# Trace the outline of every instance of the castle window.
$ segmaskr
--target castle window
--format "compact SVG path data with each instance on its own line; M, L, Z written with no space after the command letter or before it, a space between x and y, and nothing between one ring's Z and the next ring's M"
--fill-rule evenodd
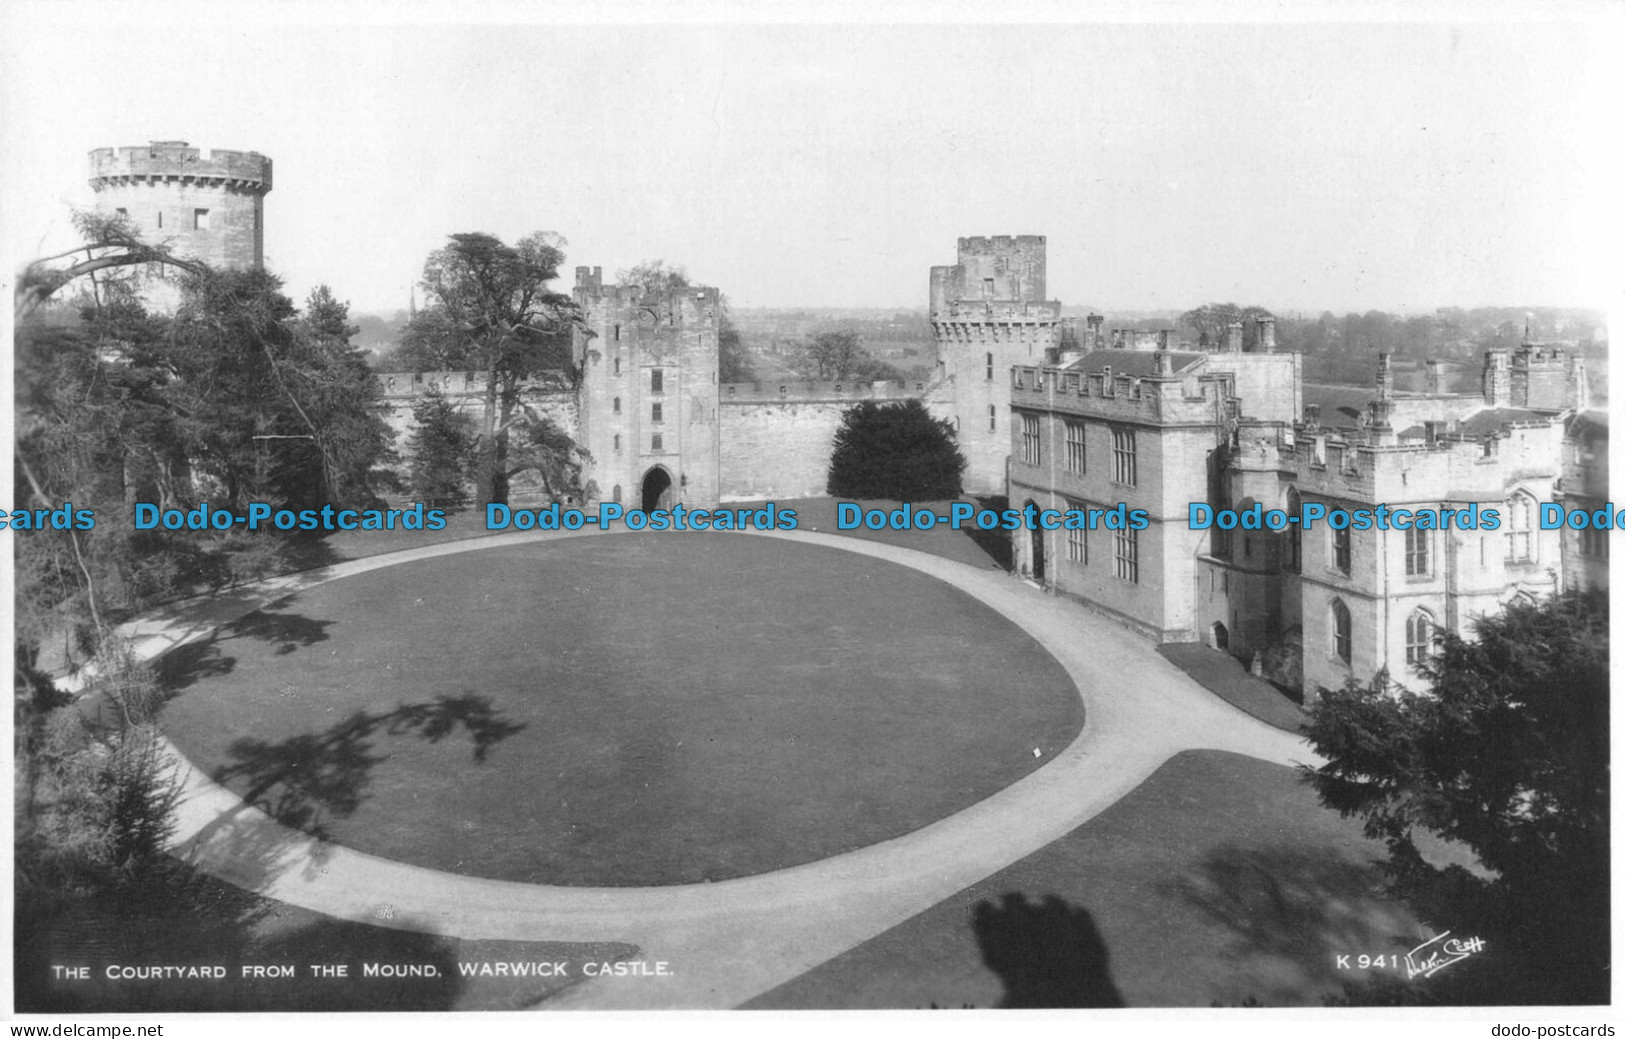
M1081 474L1086 472L1085 427L1083 423L1068 421L1066 425L1066 467L1068 472Z
M1608 559L1608 531L1587 526L1579 531L1579 541L1581 554L1587 557L1598 559Z
M1290 572L1299 572L1301 568L1302 548L1301 525L1297 523L1290 523L1288 532L1285 565ZM1287 512L1289 517L1299 516L1301 512L1301 497L1295 488L1290 488L1287 497Z
M994 288L995 282L993 278L983 278L983 290L984 298L991 299L994 297Z
M1352 539L1350 530L1346 527L1339 529L1332 529L1331 536L1333 561L1335 568L1345 574L1351 573L1352 565Z
M1138 583L1138 530L1127 528L1115 532L1115 568L1117 577L1131 583Z
M1022 427L1022 446L1023 460L1026 464L1037 465L1041 463L1041 445L1039 420L1037 416L1023 415L1021 419Z
M616 503L621 503L622 499L622 488L620 484L613 485L613 496L612 500Z
M1067 549L1069 561L1082 565L1086 565L1088 560L1087 529L1081 526L1067 530ZM1068 502L1068 509L1081 509L1084 507Z
M1429 531L1412 528L1405 530L1405 547L1406 575L1420 576L1429 574Z
M1433 655L1436 623L1430 612L1422 608L1418 608L1411 613L1406 622L1406 660L1408 664L1415 665L1422 664Z
M1335 656L1347 664L1352 661L1352 622L1348 607L1339 599L1334 599L1330 608L1330 622L1332 649Z
M1113 477L1116 482L1132 486L1137 485L1137 463L1135 431L1119 429L1113 431Z
M651 451L655 452L659 452L663 451L663 436L659 433L655 433L651 435Z
M1525 563L1533 561L1535 557L1532 522L1535 506L1533 498L1526 493L1520 492L1513 495L1508 502L1508 521L1506 561L1510 563Z
M621 325L616 323L613 327L613 340L619 342L621 338Z
M621 438L620 434L615 434L613 438L613 447L614 451L619 452L621 449ZM617 501L619 500L617 496Z
M614 414L620 414L622 410L621 402L621 398L615 396L612 403L612 410Z
M160 230L163 226L163 214L161 210L157 214L157 226Z
M650 389L652 393L663 393L663 369L652 369L650 377Z
M658 402L652 404L651 409L651 422L660 424L663 420L663 405Z
M122 217L128 217L128 213L127 209L123 207L120 207L115 210L117 216Z
M199 230L207 230L211 228L210 215L210 210L203 208L198 208L194 210L194 229Z
M614 358L614 374L618 376L621 374L622 366L621 358L618 356Z
M997 409L995 405L990 405L988 409L989 431L995 431L996 427Z
M994 361L992 352L986 353L986 378L991 381L994 377Z

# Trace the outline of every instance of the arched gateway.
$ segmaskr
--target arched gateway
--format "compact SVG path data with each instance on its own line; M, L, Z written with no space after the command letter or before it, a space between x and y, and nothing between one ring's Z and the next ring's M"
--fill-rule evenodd
M668 471L662 466L654 466L647 472L642 482L641 507L645 512L661 509L670 509L673 503L672 480Z

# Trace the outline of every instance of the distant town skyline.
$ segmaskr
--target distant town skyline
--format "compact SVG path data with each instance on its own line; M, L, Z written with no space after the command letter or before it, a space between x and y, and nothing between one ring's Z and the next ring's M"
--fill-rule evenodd
M48 5L27 1L8 5L3 45L4 223L11 265L73 245L70 209L95 203L86 181L89 149L179 138L201 147L260 151L275 162L275 188L266 200L265 255L297 301L322 282L361 313L405 308L427 254L454 232L482 230L510 239L544 228L568 239L564 286L576 264L615 270L660 257L747 307L923 308L930 266L952 263L959 236L1039 233L1049 240L1048 296L1070 304L1171 311L1222 299L1287 311L1430 311L1442 306L1615 306L1603 150L1614 135L1605 72L1611 38L1577 6L1526 21L1438 17L1424 23L1232 24L538 24L520 8L505 9L527 25L413 24L430 9L408 5L398 22L365 24L303 5L190 19L191 4Z

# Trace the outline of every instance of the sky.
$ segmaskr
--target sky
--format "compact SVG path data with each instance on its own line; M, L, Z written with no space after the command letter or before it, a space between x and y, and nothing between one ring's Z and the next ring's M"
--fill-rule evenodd
M1618 9L1596 3L1541 8L1409 6L1404 24L1382 20L1387 8L1307 7L1308 20L1261 22L1277 5L1141 7L836 6L694 7L677 23L667 8L623 5L584 13L570 6L321 4L57 3L11 0L0 7L0 210L8 272L32 256L73 244L69 211L94 203L85 175L88 150L165 139L265 153L275 161L275 187L266 200L266 260L297 300L323 282L360 312L405 308L426 256L452 233L557 231L568 240L566 264L619 269L659 257L724 290L736 306L924 307L930 266L954 263L958 236L1032 233L1048 236L1049 294L1065 303L1137 311L1228 301L1306 312L1488 305L1618 306L1616 177Z

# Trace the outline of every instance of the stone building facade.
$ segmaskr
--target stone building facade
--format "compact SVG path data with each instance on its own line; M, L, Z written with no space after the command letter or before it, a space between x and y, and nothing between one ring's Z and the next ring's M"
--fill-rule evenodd
M1242 353L1240 328L1233 325L1221 352L1191 354L1159 347L1097 351L1012 369L1011 503L1063 508L1124 502L1149 514L1148 529L1039 532L1017 539L1017 569L1162 641L1201 641L1238 655L1278 682L1303 691L1367 681L1382 669L1400 683L1415 684L1440 629L1470 635L1473 618L1497 612L1512 598L1537 598L1576 583L1606 583L1606 565L1579 566L1580 538L1538 526L1541 503L1606 499L1606 426L1575 417L1587 394L1584 363L1551 344L1526 343L1517 351L1486 354L1480 393L1396 392L1387 356L1382 357L1365 409L1328 408L1304 393L1297 356L1270 353L1275 338L1267 320L1259 330L1260 352ZM1329 510L1498 511L1500 529L1333 529L1323 522L1305 530L1191 529L1187 507L1193 501L1245 511L1255 505L1296 515L1309 502Z

